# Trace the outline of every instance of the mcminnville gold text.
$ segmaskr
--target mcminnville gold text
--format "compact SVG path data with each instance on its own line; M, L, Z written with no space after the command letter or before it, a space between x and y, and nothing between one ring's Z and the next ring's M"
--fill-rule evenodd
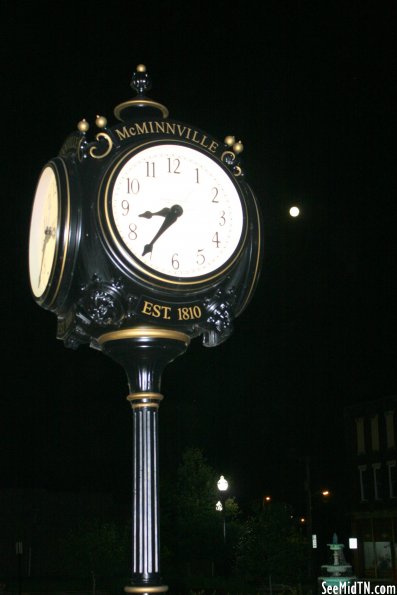
M218 143L206 135L199 131L178 123L159 121L143 121L145 122L136 123L130 126L124 126L121 128L114 128L119 140L125 140L137 136L147 134L167 134L179 137L190 141L202 147L212 153L216 153L220 143Z

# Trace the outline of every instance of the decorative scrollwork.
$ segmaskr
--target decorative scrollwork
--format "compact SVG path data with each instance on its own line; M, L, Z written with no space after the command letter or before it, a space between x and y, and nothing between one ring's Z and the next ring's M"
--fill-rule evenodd
M64 316L58 317L58 325L57 336L62 339L67 347L75 349L82 344L90 343L92 347L96 347L96 338L99 334L103 334L103 328L110 330L119 329L123 324L136 316L139 300L138 296L126 293L123 283L119 280L102 281L98 275L93 275L90 282L81 286L80 291L80 297L73 309Z
M96 159L101 159L107 156L111 151L113 147L113 141L108 134L104 132L101 132L96 135L96 137L98 144L90 147L89 152L90 156ZM102 153L97 152L103 147L102 139L106 140L107 146Z
M228 150L227 150L223 152L220 159L228 165L233 165L235 161L236 157L234 153L232 151Z
M79 301L80 307L91 322L102 327L119 326L125 317L126 313L124 305L124 297L122 291L122 285L118 282L100 282L98 278L94 277L92 283L82 288L84 293Z
M206 300L204 304L207 314L205 325L206 330L203 335L203 345L210 347L215 346L221 343L229 337L233 330L234 310L234 305L236 298L234 288L228 291L218 290L213 297Z
M239 164L239 159L236 155L242 152L242 143L234 143L233 147L233 151L228 148L223 152L221 156L221 160L229 167L235 177L243 176L243 171ZM227 143L225 142L226 147L230 147L230 142ZM234 137L226 137L232 139L234 140Z

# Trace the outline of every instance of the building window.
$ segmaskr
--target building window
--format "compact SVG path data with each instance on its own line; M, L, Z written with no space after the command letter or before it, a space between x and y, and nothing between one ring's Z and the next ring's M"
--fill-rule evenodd
M374 496L375 500L380 500L382 497L382 491L381 480L379 470L380 472L381 464L379 463L374 463L376 464L372 464L373 474Z
M365 448L364 427L364 418L362 417L360 418L356 418L355 423L356 421L356 427L357 449L357 453L358 455L366 453L365 452Z
M397 469L396 462L395 460L393 461L387 461L388 471L389 494L390 498L396 498L397 496Z
M376 415L371 418L371 442L372 450L375 451L379 451L379 430L378 415Z
M359 475L360 491L360 497L361 501L365 501L367 500L366 493L366 476L367 466L365 465L362 465L358 466Z
M395 446L394 420L394 411L386 411L385 414L386 430L386 434L387 448L394 448Z

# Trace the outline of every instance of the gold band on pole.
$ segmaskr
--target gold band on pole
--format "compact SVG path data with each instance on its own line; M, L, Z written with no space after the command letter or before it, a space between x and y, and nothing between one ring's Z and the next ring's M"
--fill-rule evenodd
M133 401L147 399L160 401L164 398L162 394L161 393L151 392L136 392L128 395L126 398L129 401Z
M132 393L125 398L130 402L132 409L151 408L159 408L160 403L164 398L161 393L151 392L138 392Z
M100 336L97 341L100 346L110 341L133 339L153 338L177 340L177 341L182 342L186 345L189 345L190 341L190 337L182 332L169 329L165 329L153 327L143 327L139 327L110 332Z
M130 586L124 587L124 591L127 593L139 593L143 594L158 593L163 593L168 591L168 586L164 585L163 586L149 587L150 586L144 587L138 587Z

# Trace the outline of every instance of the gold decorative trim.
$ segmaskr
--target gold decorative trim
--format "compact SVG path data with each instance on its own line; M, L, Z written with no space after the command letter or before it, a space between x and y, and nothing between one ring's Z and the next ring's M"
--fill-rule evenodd
M99 147L91 147L89 151L90 156L94 158L95 159L101 159L107 156L111 151L113 146L113 142L111 138L107 133L101 132L96 135L96 138L99 142L100 138L104 138L108 143L108 147L103 154L95 154Z
M163 593L168 591L168 586L164 585L160 586L158 586L152 587L148 586L140 587L128 586L124 587L124 591L127 593L143 593L141 594L149 593L147 594L154 593Z
M135 99L129 100L120 104L114 108L114 115L118 120L123 121L121 114L124 110L130 107L136 107L140 108L145 107L152 107L161 111L164 119L168 118L169 110L163 105L153 100L139 98L141 99Z
M132 393L127 396L126 398L128 401L132 401L146 399L151 399L155 400L162 401L164 397L161 393L149 392L135 392L137 393Z
M102 345L110 341L133 339L153 338L156 339L169 339L182 342L187 346L190 342L190 337L184 333L177 331L152 327L145 327L139 327L110 332L100 336L97 340L98 344Z
M131 408L134 409L139 409L152 408L158 409L159 407L159 403L131 403Z

